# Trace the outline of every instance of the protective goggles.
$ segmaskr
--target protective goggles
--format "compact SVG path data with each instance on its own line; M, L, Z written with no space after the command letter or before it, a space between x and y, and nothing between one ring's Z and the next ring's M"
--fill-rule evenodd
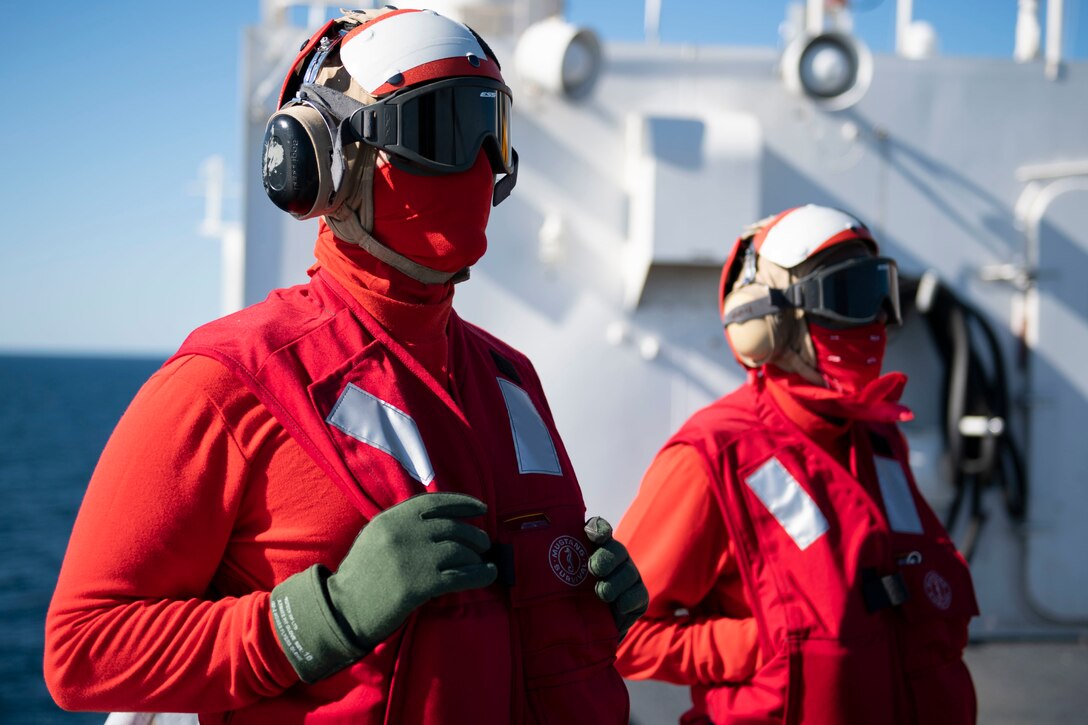
M465 172L474 165L481 147L488 141L487 151L495 173L512 173L515 165L510 139L510 89L502 83L488 78L468 77L447 79L397 92L373 104L362 106L346 120L356 139L399 156L427 169L443 173Z
M481 148L485 149L495 174L507 174L496 186L494 204L499 203L512 189L516 180L518 157L510 142L511 97L509 88L499 81L480 77L459 77L447 79L400 91L372 104L364 104L325 87L307 84L303 86L301 95L319 97L338 120L338 134L341 142L359 141L383 150L425 172L444 174L465 172L474 165Z
M854 326L876 321L886 311L888 324L901 324L897 270L894 260L882 257L858 257L820 269L800 279L785 289L770 288L769 296L737 307L723 317L723 324L727 326L775 313L783 309L798 308L814 316L837 323Z
M901 316L898 291L897 265L893 259L882 257L861 257L847 260L813 272L781 291L790 306L803 309L807 313L836 322L852 325L866 324L876 321L882 311L887 312L889 324L901 324Z

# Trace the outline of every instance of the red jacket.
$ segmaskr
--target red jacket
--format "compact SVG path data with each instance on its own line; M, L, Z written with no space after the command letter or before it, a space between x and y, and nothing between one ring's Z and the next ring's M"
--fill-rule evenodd
M967 567L915 487L907 462L905 442L894 427L855 423L846 468L784 416L758 383L744 387L692 416L664 449L685 448L697 452L736 557L737 567L757 629L762 661L754 674L734 681L692 683L696 709L686 717L693 723L704 717L720 723L969 723L975 720L974 688L961 658L968 620L978 611ZM649 662L654 655L639 651L640 630L654 624L640 621L625 642L620 664ZM639 539L652 534L620 525L620 532L638 562ZM719 606L710 602L676 619L702 619Z
M198 671L178 669L173 682L158 682L144 702L159 709L188 710L170 691L190 692L189 706L214 713L218 701L233 709L230 722L431 722L442 723L573 722L626 722L628 696L612 664L617 636L609 609L595 597L584 565L589 548L582 532L584 504L534 371L520 354L453 315L449 322L451 384L449 392L375 322L358 302L322 271L308 285L275 293L265 302L195 331L178 355L209 355L225 364L267 408L336 485L324 491L310 484L309 497L318 508L335 500L348 500L366 518L406 497L431 490L458 490L488 502L489 514L480 524L492 538L503 581L486 589L452 595L427 603L391 638L353 666L311 686L283 678L283 656L268 664L276 680L232 698L220 691L200 702L191 695ZM147 624L129 623L119 604L97 615L78 654L93 656L112 619L125 627L127 645L111 644L110 655L145 660L159 642L144 642ZM220 672L245 682L254 663L237 656L229 664L195 651L194 669L212 666L204 691L227 686ZM69 586L59 586L51 620L91 621L70 605ZM271 630L266 591L252 594L259 616L260 650L267 651ZM378 409L394 427L372 436L354 425ZM200 622L198 628L226 648L232 634ZM338 564L323 555L308 563ZM108 691L94 703L110 703ZM253 651L240 642L239 653Z

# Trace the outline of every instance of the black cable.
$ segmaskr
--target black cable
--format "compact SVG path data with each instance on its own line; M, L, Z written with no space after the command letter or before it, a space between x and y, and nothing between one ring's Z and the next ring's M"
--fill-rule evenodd
M1026 511L1027 485L1020 451L1009 430L1009 400L1006 367L997 336L985 317L933 277L923 282L909 281L905 288L921 290L925 283L924 300L915 307L923 314L945 369L941 393L946 405L941 427L946 446L945 473L956 491L945 517L946 528L952 531L966 502L968 506L967 528L961 550L970 561L987 518L982 499L985 490L995 484L1001 487L1007 514L1016 521L1022 520ZM966 416L980 416L988 421L1002 420L1002 431L982 431L978 437L965 435L959 427ZM987 370L972 337L972 329L980 335L990 364Z

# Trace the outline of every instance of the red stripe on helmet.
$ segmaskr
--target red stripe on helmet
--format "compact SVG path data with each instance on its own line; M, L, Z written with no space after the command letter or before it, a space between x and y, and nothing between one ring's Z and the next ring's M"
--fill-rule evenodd
M480 59L480 66L474 66L464 56L437 60L423 64L404 72L402 82L395 85L388 82L384 83L372 93L376 98L399 90L430 81L454 77L485 77L504 82L496 63L490 59Z
M877 243L869 231L866 227L855 227L843 231L829 238L812 251L809 256L810 258L831 247L837 244L848 241L861 241L866 243L875 256L879 254L879 248Z

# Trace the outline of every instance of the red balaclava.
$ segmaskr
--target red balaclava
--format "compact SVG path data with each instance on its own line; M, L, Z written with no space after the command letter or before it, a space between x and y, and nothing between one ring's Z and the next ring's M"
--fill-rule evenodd
M486 154L482 152L472 169L460 174L424 176L405 171L386 160L379 162L374 178L374 236L380 243L420 264L444 272L457 272L475 263L486 250L485 230L491 207L493 176ZM317 262L342 284L393 337L406 346L428 371L445 385L448 377L448 347L445 329L451 310L453 283L425 284L404 274L371 255L359 245L339 239L323 220L315 251Z
M487 248L486 227L490 215L494 177L487 155L481 150L474 166L467 172L454 175L422 175L406 171L384 158L379 159L373 182L374 219L372 234L383 244L423 266L443 272L454 273L471 266L482 257Z

